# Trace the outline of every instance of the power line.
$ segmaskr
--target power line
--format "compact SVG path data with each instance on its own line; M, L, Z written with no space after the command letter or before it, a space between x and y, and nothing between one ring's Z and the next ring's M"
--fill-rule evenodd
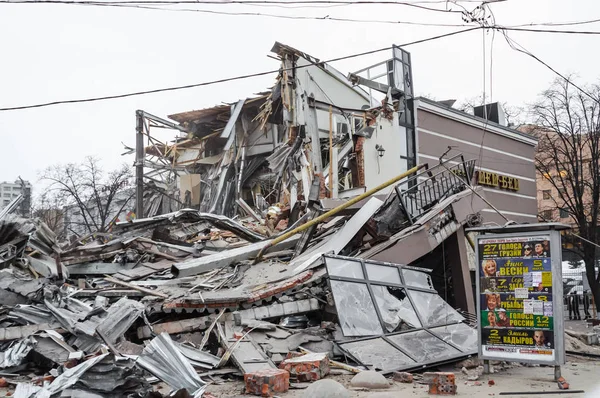
M324 1L312 0L295 0L283 2L275 0L264 0L260 1L254 0L176 0L173 1L161 0L117 1L108 1L104 2L98 1L76 0L71 1L63 0L37 0L33 1L27 0L2 0L0 3L9 4L64 4L68 5L72 4L99 5L178 5L183 4L220 5L248 5L252 6L261 5L275 6L290 5L312 5L316 6L329 5L397 5L417 8L425 10L447 13L462 13L462 11L450 10L435 8L424 6L422 2L392 1L375 1L359 0L355 1L337 0L328 0Z
M451 24L389 20L362 19L344 18L327 15L321 16L286 15L256 12L232 12L201 9L179 8L164 8L169 5L191 4L228 5L234 4L241 5L292 8L268 1L264 4L258 4L252 1L238 1L226 0L222 2L208 1L184 1L127 1L105 2L48 0L33 1L23 0L0 0L0 4L50 4L128 8L142 9L175 12L194 12L220 15L268 17L295 20L305 20L388 24L401 24L421 26L448 27L458 27L473 26L466 24ZM596 20L584 21L569 23L545 24L529 24L510 26L485 25L489 29L541 33L567 34L600 35L600 31L558 30L554 29L536 29L526 28L522 26L564 26L596 22L600 22L600 18ZM307 1L315 5L305 7L322 8L327 6L319 6L315 4L334 4L329 6L371 5L409 5L414 6L418 3L441 3L442 1L408 3L404 2L378 1L358 1L354 2L332 1ZM457 11L426 8L433 11L452 12L465 12ZM292 1L285 4L307 3L300 1ZM465 2L472 2L472 0L461 0Z
M539 26L571 26L587 24L595 23L600 22L600 19L594 19L590 20L577 21L567 22L556 22L534 23L524 24L512 26L512 27L516 27Z
M317 16L287 15L276 14L257 12L234 12L220 11L201 9L179 8L165 8L157 6L133 5L129 5L111 4L107 5L99 4L90 4L92 6L99 6L141 9L174 12L192 12L217 15L240 16L248 16L265 17L294 20L336 21L337 22L367 23L388 24L398 24L418 26L451 27L464 27L470 25L462 24L447 24L407 21L356 19L335 17L327 15L321 17ZM84 6L89 4L76 4Z
M595 35L599 35L600 31L589 31L567 30L563 30L541 29L532 29L515 27L497 26L490 26L490 28L502 31L520 31L524 32L545 33L568 34L574 34Z
M508 35L505 29L502 33L510 47L514 50L520 52L529 56L535 60L543 65L564 80L575 87L582 93L590 98L594 101L598 101L599 100L584 90L580 87L548 64L532 53L523 46L508 36Z
M232 81L267 75L290 69L276 69L267 71L210 81L180 86L176 86L135 92L107 96L67 100L61 100L37 104L0 108L0 111L10 111L37 108L63 104L81 103L115 99L158 93L212 85ZM435 40L480 29L478 26L466 29L452 32L414 41L399 45L403 47ZM319 62L330 63L372 54L392 49L392 46L354 54L331 59ZM306 68L315 64L311 64L298 66L294 69Z

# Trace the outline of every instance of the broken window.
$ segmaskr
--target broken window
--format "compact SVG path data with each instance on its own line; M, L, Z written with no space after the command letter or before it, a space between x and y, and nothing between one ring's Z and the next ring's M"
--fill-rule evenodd
M343 348L351 357L360 358L360 362L367 366L379 371L389 369L401 368L410 365L414 365L416 362L382 338L375 338L377 339L362 340L343 344Z
M431 329L429 330L445 341L456 346L463 347L467 349L477 350L477 346L478 340L476 335L472 333L474 329L463 323L459 323L457 324L447 325Z
M433 284L430 275L424 272L407 269L405 267L402 272L406 285L416 287L433 290Z
M457 356L461 352L425 330L418 331L395 335L388 337L392 342L405 349L409 355L416 359L417 363L436 362Z
M477 352L477 331L463 322L464 318L438 295L434 288L428 271L413 267L347 257L325 255L325 262L330 281L332 293L343 334L347 337L372 336L358 340L338 342L339 347L349 356L358 362L378 371L387 372L417 368L471 355Z
M420 328L421 324L408 298L404 289L395 287L390 287L373 285L371 288L387 333L395 332L409 329Z
M340 323L345 335L350 336L360 336L381 334L382 330L381 325L377 317L373 303L366 284L340 282L331 280L331 287L334 297Z
M429 327L460 322L464 320L462 316L439 296L435 293L428 293L420 291L411 291L411 295L416 308L419 313L424 324Z

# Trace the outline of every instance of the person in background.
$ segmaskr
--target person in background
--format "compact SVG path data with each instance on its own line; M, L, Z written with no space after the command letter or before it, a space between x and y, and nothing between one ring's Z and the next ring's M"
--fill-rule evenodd
M573 289L569 294L567 297L567 302L569 313L569 319L571 320L575 319L576 320L581 320L579 309L579 299L577 293L575 289Z
M589 290L585 290L583 296L584 315L584 319L590 319L591 317L589 310L590 308L590 296L591 292ZM585 274L584 277L586 277Z

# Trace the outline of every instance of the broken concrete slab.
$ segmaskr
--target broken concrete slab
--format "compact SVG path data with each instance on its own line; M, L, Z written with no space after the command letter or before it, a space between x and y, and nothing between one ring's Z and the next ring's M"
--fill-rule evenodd
M319 310L322 306L316 298L294 301L293 302L279 303L260 307L256 307L239 311L243 319L254 319L258 320L281 317L282 316L299 314ZM165 333L174 334L199 330L205 330L217 316L215 315L184 320L154 324L152 328L156 334ZM149 338L154 335L148 326L138 327L137 334L140 339ZM225 313L223 320L233 321L233 317L232 313Z
M255 256L263 249L270 246L271 241L267 240L234 249L229 250L209 256L199 258L173 264L171 272L176 278L195 275L215 269L224 267L240 261L247 260ZM287 240L273 247L273 250L284 250L294 247L300 237L294 236Z

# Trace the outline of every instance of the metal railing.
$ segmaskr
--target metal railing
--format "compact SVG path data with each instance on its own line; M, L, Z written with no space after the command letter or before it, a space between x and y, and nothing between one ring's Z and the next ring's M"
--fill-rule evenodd
M412 223L427 212L438 203L448 197L466 189L466 185L470 185L473 178L475 165L475 159L465 161L463 155L457 155L441 163L436 165L431 168L426 167L425 170L410 178L407 182L397 185L395 189L404 212L407 217Z
M572 320L582 320L589 317L593 317L596 311L590 290L584 292L584 278L587 278L586 272L582 270L569 270L562 273L563 292L564 318Z

